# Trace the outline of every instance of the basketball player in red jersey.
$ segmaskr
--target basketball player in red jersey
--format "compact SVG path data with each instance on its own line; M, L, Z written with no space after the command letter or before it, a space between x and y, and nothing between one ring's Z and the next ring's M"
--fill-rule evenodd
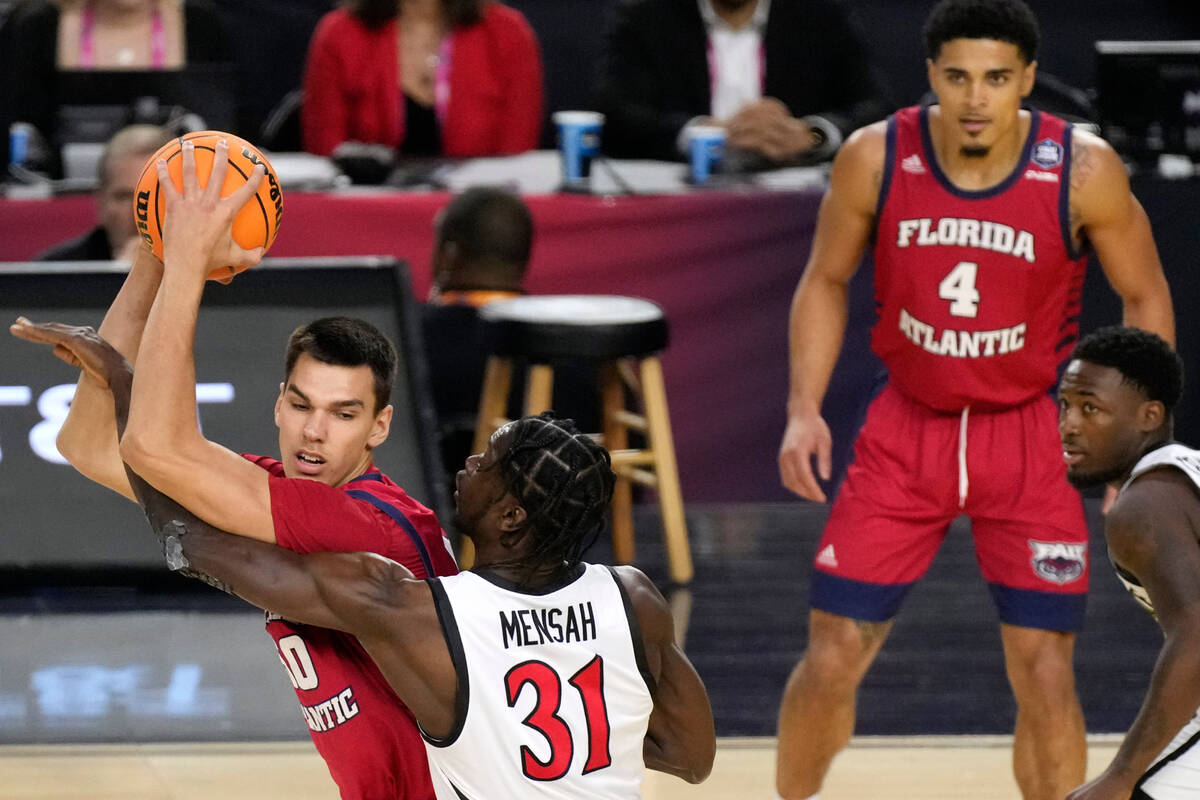
M651 582L638 569L583 563L582 555L605 527L615 479L608 452L568 421L548 413L511 422L493 434L484 453L470 456L456 478L455 506L458 525L476 546L476 568L453 576L418 581L404 565L371 553L293 553L276 546L216 530L129 470L128 478L172 568L292 618L357 635L390 684L411 706L425 737L437 800L481 800L488 798L611 800L639 798L646 767L698 783L710 774L716 746L711 708L704 685L676 641L669 606ZM41 325L37 337L110 390L118 432L129 430L132 369L121 355L89 329Z
M836 157L807 266L795 294L790 320L791 368L788 420L779 456L783 484L808 500L826 500L813 473L830 478L831 434L819 412L846 326L848 285L869 242L873 242L878 317L871 344L889 371L888 383L873 401L815 557L808 649L789 679L780 708L776 789L787 800L816 797L832 760L854 731L856 687L878 653L909 587L925 572L952 519L970 515L981 570L997 604L1008 677L1017 701L1013 770L1025 800L1060 799L1085 776L1084 725L1071 671L1074 640L1083 620L1088 571L1087 533L1079 497L1066 482L1050 389L1075 340L1086 255L1093 250L1124 306L1124 322L1175 340L1171 302L1146 215L1131 193L1124 167L1108 144L1049 115L1020 107L1034 85L1038 24L1022 0L942 0L925 24L928 76L938 103L927 108L908 108L853 134Z
M147 251L140 251L100 330L144 376L136 402L146 409L145 425L131 442L137 453L127 457L150 482L222 528L302 553L318 551L370 551L398 561L418 576L453 575L458 570L436 516L372 465L372 453L387 437L393 409L388 403L396 367L396 352L386 337L365 321L325 317L296 330L288 344L283 384L275 408L281 459L239 455L203 438L196 423L192 342L205 271L189 272L187 267L220 261L240 266L258 261L259 253L240 251L227 236L231 218L258 180L224 201L196 189L190 145L185 143L185 175L193 177L187 199L172 194L168 204L166 268ZM309 731L343 798L428 800L434 796L424 747L413 718L356 639L344 633L296 623L268 613L266 626L297 694ZM84 372L57 444L66 458L88 477L135 500L117 446L112 397L106 385ZM188 204L207 203L223 236L190 252L177 223L185 216L198 216ZM12 331L23 338L46 342L53 327L18 323ZM218 154L210 187L221 187L225 159Z

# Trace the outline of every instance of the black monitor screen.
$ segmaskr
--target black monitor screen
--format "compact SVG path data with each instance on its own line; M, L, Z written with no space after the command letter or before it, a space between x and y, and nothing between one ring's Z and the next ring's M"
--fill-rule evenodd
M1098 58L1098 104L1104 136L1121 153L1137 160L1150 160L1161 154L1184 154L1200 162L1200 41L1101 41L1096 43Z
M179 119L185 111L198 115L207 129L233 131L236 125L236 76L233 64L218 62L196 62L176 70L66 70L58 72L56 94L58 119L55 138L58 143L77 142L104 142L122 126L136 122L162 124Z
M444 513L440 466L433 438L433 413L426 386L418 320L405 266L390 259L269 259L225 286L210 282L201 307L196 338L196 370L199 419L205 436L236 451L278 456L278 438L271 414L283 375L286 340L294 328L321 316L344 315L363 318L381 329L397 346L401 362L392 396L394 415L389 439L376 453L376 464L420 501ZM158 547L137 506L109 490L93 484L64 462L53 445L79 373L51 355L49 349L9 338L0 348L0 557L0 568L160 567ZM22 314L36 322L57 321L97 326L125 277L121 269L104 270L108 262L0 266L0 316L9 321Z

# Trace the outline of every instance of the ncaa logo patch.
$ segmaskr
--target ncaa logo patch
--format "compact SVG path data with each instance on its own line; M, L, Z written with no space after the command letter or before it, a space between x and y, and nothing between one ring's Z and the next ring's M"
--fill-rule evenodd
M1061 164L1063 159L1064 151L1061 144L1051 139L1044 139L1034 145L1031 158L1031 162L1044 169L1051 169Z
M1076 580L1083 575L1086 567L1086 543L1047 542L1028 540L1032 553L1031 563L1036 575L1046 581L1063 584Z

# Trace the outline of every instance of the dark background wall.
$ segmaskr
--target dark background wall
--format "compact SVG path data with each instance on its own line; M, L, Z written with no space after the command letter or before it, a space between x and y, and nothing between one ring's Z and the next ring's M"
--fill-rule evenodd
M226 19L231 51L238 55L241 134L254 137L271 109L291 90L299 87L308 40L320 16L335 5L331 0L213 0ZM1191 0L1029 0L1044 29L1040 67L1074 86L1085 89L1094 85L1095 62L1093 44L1096 39L1183 39L1200 37L1200 19ZM547 111L591 106L591 90L602 56L604 36L615 5L624 0L510 0L507 4L523 12L539 36L546 63ZM931 4L928 0L842 0L873 47L883 80L896 104L914 103L926 89L920 33L921 22ZM21 1L0 0L0 19ZM11 74L0 75L0 84L15 78ZM552 142L548 126L544 144Z

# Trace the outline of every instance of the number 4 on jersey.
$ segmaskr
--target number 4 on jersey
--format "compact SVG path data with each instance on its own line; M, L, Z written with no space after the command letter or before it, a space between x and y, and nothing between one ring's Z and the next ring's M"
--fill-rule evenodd
M951 301L949 312L954 316L974 318L977 314L980 297L979 291L975 288L978 266L976 262L959 262L938 285L938 297Z

